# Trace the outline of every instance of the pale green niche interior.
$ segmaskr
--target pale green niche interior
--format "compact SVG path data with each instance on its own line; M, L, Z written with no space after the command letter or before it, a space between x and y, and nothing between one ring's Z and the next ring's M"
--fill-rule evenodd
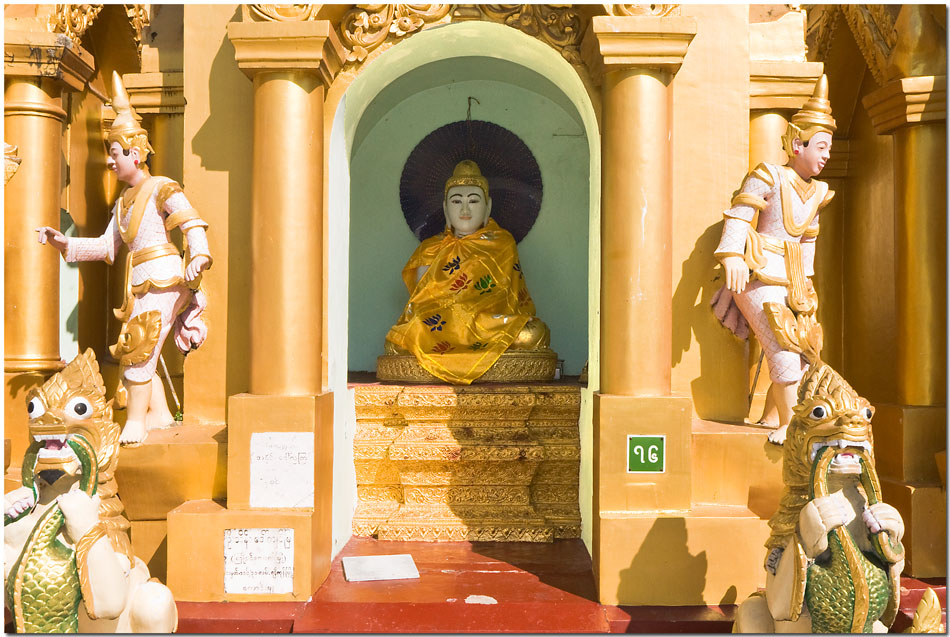
M472 118L492 122L510 130L528 145L540 167L544 191L538 220L518 247L527 282L539 316L552 330L552 347L564 361L565 374L578 375L588 357L588 264L589 148L581 117L559 89L545 78L520 65L497 59L472 56L436 61L410 71L381 91L366 109L355 132L351 157L349 327L348 369L374 370L387 331L400 314L409 296L400 276L403 266L419 242L407 226L399 203L399 186L402 170L413 148L434 129L466 118L469 95L479 99L472 106Z

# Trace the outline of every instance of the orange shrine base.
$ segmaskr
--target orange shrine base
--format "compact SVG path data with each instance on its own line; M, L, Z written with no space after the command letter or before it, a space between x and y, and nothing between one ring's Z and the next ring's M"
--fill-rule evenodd
M736 608L734 604L710 607L612 606L598 604L589 555L581 540L569 539L546 543L451 542L441 543L383 541L367 538L352 538L333 562L330 575L309 602L179 603L180 633L285 632L338 633L731 633ZM349 582L344 579L341 558L349 556L399 554L412 554L420 579L359 582ZM946 618L946 580L902 578L902 608L891 632L901 632L910 626L912 614L925 588L935 588Z

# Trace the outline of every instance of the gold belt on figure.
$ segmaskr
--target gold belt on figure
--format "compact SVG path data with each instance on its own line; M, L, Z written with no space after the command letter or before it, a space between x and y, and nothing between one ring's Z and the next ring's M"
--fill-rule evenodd
M134 267L148 261L167 256L179 255L179 251L175 245L171 243L165 243L137 250L131 253L131 266Z

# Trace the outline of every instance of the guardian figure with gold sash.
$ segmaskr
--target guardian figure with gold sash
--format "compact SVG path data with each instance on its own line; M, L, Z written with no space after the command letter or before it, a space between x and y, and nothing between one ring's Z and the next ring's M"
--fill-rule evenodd
M550 334L546 325L534 316L535 307L526 287L514 237L490 218L491 204L488 182L474 161L465 160L458 163L444 186L443 208L446 219L446 231L423 241L411 256L401 274L411 296L400 318L386 336L386 355L379 358L377 375L382 380L431 381L433 377L452 384L469 384L480 379L501 381L551 380L557 356L549 348ZM500 368L496 365L504 355L505 365ZM495 365L496 375L486 374Z
M113 72L113 107L117 115L107 137L108 153L107 165L126 186L119 196L106 232L98 238L68 238L51 227L37 228L40 243L48 243L59 249L68 262L102 260L113 264L122 242L128 247L128 257L125 301L115 314L123 322L118 341L109 349L120 363L123 383L128 393L128 417L119 441L125 445L144 441L149 430L170 425L173 420L166 403L163 385L156 372L162 345L171 332L179 349L185 353L198 347L207 337L207 328L200 316L208 303L199 286L202 274L212 263L205 230L208 226L190 204L177 183L170 178L150 175L145 160L152 149L118 74ZM168 233L178 227L187 240L187 259L183 259Z
M750 326L762 346L772 382L766 404L777 407L779 428L769 434L769 441L782 445L796 400L798 387L808 364L802 354L801 339L813 339L812 349L820 351L821 329L815 318L818 300L810 278L814 273L815 242L819 231L819 213L835 195L825 183L814 180L829 159L835 125L828 99L828 81L823 75L819 80L813 95L788 125L782 144L789 160L784 166L761 163L747 175L727 211L721 241L715 252L725 271L726 283L712 300L716 316L739 337L746 338Z

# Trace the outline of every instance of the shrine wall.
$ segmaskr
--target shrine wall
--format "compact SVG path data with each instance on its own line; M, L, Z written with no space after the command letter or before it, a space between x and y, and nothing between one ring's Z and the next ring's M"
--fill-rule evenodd
M230 4L207 5L186 4L184 8L184 87L186 103L184 127L184 184L189 200L211 226L207 236L215 263L202 284L209 298L209 309L205 314L210 336L202 346L200 354L187 359L185 365L185 392L189 417L198 422L224 423L228 396L247 391L250 371L247 347L249 336L250 239L253 108L252 82L240 71L234 57L234 49L226 34L226 23L240 19L240 5Z
M742 421L748 393L747 345L737 339L714 318L709 301L723 283L714 253L722 231L722 211L728 209L733 192L738 188L749 168L749 5L682 5L683 15L696 18L698 28L685 59L672 84L673 243L672 248L672 394L691 397L696 416L710 420Z

